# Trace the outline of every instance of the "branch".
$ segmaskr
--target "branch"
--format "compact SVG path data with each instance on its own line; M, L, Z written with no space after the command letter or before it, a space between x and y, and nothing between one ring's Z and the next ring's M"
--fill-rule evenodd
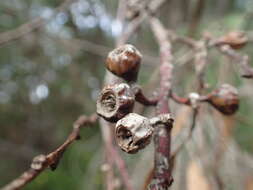
M111 124L102 119L100 119L100 126L102 134L103 139L105 144L105 148L107 159L107 163L109 166L109 168L113 168L112 164L113 165L114 163L117 167L122 178L124 184L127 190L134 190L130 181L130 177L128 173L126 165L124 161L121 157L117 151L117 150L114 145L114 139L112 135L112 132L113 126L109 125ZM114 189L114 187L111 188L107 186L107 189ZM111 182L107 180L107 184L109 184L113 182ZM112 177L111 180L114 180ZM107 176L109 174L108 172Z
M160 60L161 58L160 67L160 87L159 98L157 106L157 114L170 113L168 102L168 96L171 89L171 85L173 65L172 64L173 57L171 53L171 44L167 31L163 26L158 19L154 18L150 19L151 28L158 43L160 48ZM173 179L171 173L170 157L171 137L171 130L172 126L162 125L164 126L159 127L154 135L155 151L155 163L154 169L153 178L149 186L149 190L167 190L172 183Z
M197 29L197 28L199 24L204 11L205 4L205 0L198 0L195 8L191 22L189 28L189 36L195 36Z
M148 10L147 10L143 8L147 6L145 6L140 9L138 14L140 15L134 19L129 23L121 36L118 40L116 46L122 45L123 44L128 41L128 40L132 34L134 34L143 22L149 15L150 13L151 15L153 14L167 1L165 0L153 0L153 1L149 3Z
M176 103L180 104L191 105L190 99L188 98L181 97L176 94L175 93L171 91L170 96L170 98L176 102Z
M55 13L48 19L46 20L43 18L39 16L28 22L12 30L1 33L0 34L0 47L10 42L18 39L26 35L27 34L32 32L39 28L44 26L49 20L57 15L57 13L64 11L68 8L70 4L71 4L76 0L65 0L60 6L55 9Z
M8 184L2 188L0 189L3 190L18 190L20 189L33 180L42 172L50 166L51 170L55 170L66 149L76 140L80 139L80 129L85 126L90 125L96 122L97 118L97 114L94 114L89 117L83 116L81 116L74 122L72 131L64 143L60 146L54 151L46 155L39 155L33 158L30 168L26 171L19 177Z
M194 62L195 66L196 75L197 85L197 90L199 94L202 92L202 91L206 86L204 78L206 67L207 63L208 65L207 58L207 50L206 39L204 39L200 41L197 43L195 58Z
M243 72L242 77L247 78L253 78L253 67L252 69L249 65L249 59L248 55L242 55L238 53L234 50L228 45L224 45L220 47L218 47L218 49L219 51L232 59L233 59L234 62L239 65Z
M119 172L123 180L123 182L127 190L133 190L132 184L130 182L130 177L127 170L126 165L124 161L120 156L117 151L114 144L114 139L112 135L112 126L107 122L105 122L101 117L100 122L100 127L102 134L103 140L105 144L106 159L110 167L112 168L112 163L115 163L119 170ZM116 41L116 46L119 46L127 42L128 39L135 30L140 26L141 22L137 22L135 25L135 20L133 20L134 23L130 23L124 31L126 31L127 32L122 33ZM104 82L106 84L114 84L117 82L118 78L113 75L112 75L107 71ZM123 23L125 18L123 13L119 11L118 10L117 19ZM118 5L118 9L125 11L124 7L125 2L124 0L120 0ZM108 184L112 183L108 180L114 180L113 178L113 174L107 174L107 184ZM107 185L107 190L110 190L115 188Z
M193 108L193 112L192 121L189 131L187 130L185 130L182 132L183 136L183 140L179 143L174 145L173 143L174 150L172 150L171 156L171 160L173 161L177 155L182 149L187 142L191 139L194 129L195 129L196 121L198 113L198 108Z
M140 103L146 106L153 106L157 105L158 101L158 98L147 98L144 94L140 86L136 85L133 88L133 89L135 96L135 100Z

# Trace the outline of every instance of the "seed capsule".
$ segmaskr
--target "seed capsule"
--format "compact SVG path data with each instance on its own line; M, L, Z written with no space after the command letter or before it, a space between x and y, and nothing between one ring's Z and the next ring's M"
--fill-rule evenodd
M221 45L229 45L231 48L235 49L239 49L243 47L247 44L248 40L248 39L244 32L237 31L233 31L223 36L219 39L218 40L218 44Z
M97 113L106 120L112 122L116 122L120 119L122 118L133 110L135 100L134 99L134 95L131 90L128 84L124 83L120 83L122 84L109 85L105 87L104 88L101 92L98 98L97 103Z
M121 149L126 152L132 154L138 152L139 150L144 148L150 143L153 131L153 128L150 123L149 119L140 115L134 113L130 113L116 123L115 134L116 132L116 140Z
M238 92L236 88L228 84L223 84L220 88L212 92L207 101L219 111L224 114L227 115L231 115L235 113L238 109L239 107L239 103Z
M124 79L129 82L133 81L134 83L137 79L142 56L140 52L132 45L128 44L124 45L119 47L115 49L109 53L106 62L106 66L108 70L119 77L123 78Z

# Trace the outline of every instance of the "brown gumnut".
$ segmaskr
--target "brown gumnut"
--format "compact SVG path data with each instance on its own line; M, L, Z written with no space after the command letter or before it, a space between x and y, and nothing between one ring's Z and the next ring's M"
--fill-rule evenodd
M109 85L105 87L104 87L99 96L97 102L97 114L102 117L106 120L112 122L116 122L132 111L134 106L135 98L129 85L125 83L121 83L119 84Z
M141 53L132 45L128 44L125 44L115 49L109 53L106 62L106 66L108 70L119 77L123 78L124 79L129 82L135 82L137 79L141 61L142 57Z
M153 128L151 124L149 119L140 115L134 113L130 113L116 123L115 131L116 135L116 140L121 149L126 152L132 154L138 152L139 150L144 148L150 143L153 132Z
M228 84L223 84L221 87L211 93L208 98L207 101L208 102L217 109L217 110L226 115L231 115L235 113L238 109L239 107L239 103L238 92L236 88Z
M238 31L233 31L223 36L219 39L218 40L218 44L221 45L228 45L232 48L235 49L239 49L243 47L247 44L248 40L248 39L244 32Z

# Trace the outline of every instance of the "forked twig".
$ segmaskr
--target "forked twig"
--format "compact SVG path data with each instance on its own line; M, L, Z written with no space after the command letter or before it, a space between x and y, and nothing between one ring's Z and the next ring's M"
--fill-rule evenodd
M2 188L0 189L3 190L18 190L20 189L30 182L43 172L43 171L49 167L53 170L55 170L56 169L59 162L67 148L76 140L80 139L80 129L85 126L90 125L96 122L97 120L97 116L98 115L94 114L89 117L83 116L81 116L74 122L72 131L64 143L55 150L52 152L46 155L39 155L33 158L30 168L26 171L20 176Z

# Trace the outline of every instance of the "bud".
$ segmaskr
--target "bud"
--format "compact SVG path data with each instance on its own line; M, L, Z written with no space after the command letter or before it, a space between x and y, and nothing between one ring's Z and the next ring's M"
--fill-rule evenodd
M231 32L230 32L224 36L223 35L220 39L219 38L217 43L220 45L228 45L232 48L235 49L239 49L243 47L247 44L248 40L248 39L244 32L237 31L233 31Z
M212 92L208 98L207 101L219 111L224 114L227 115L231 115L235 113L238 109L239 107L239 103L238 92L236 88L228 84L223 84L220 88Z
M130 113L116 123L115 134L116 132L116 140L121 149L126 152L132 154L138 152L139 150L144 148L150 143L153 131L153 127L151 126L150 121L149 119L140 115L134 113Z
M138 74L142 56L140 52L132 45L128 44L126 44L115 49L109 53L106 62L106 66L108 70L119 77L123 78L124 79L129 82L135 82L137 79Z
M43 168L46 161L46 156L44 155L39 155L35 157L34 157L32 162L31 164L31 168L35 170L41 170Z
M120 119L122 118L133 110L135 100L134 95L128 84L124 83L120 83L122 84L109 85L105 87L104 88L101 92L98 98L97 103L97 111L98 115L102 117L106 120L112 122L116 122Z

